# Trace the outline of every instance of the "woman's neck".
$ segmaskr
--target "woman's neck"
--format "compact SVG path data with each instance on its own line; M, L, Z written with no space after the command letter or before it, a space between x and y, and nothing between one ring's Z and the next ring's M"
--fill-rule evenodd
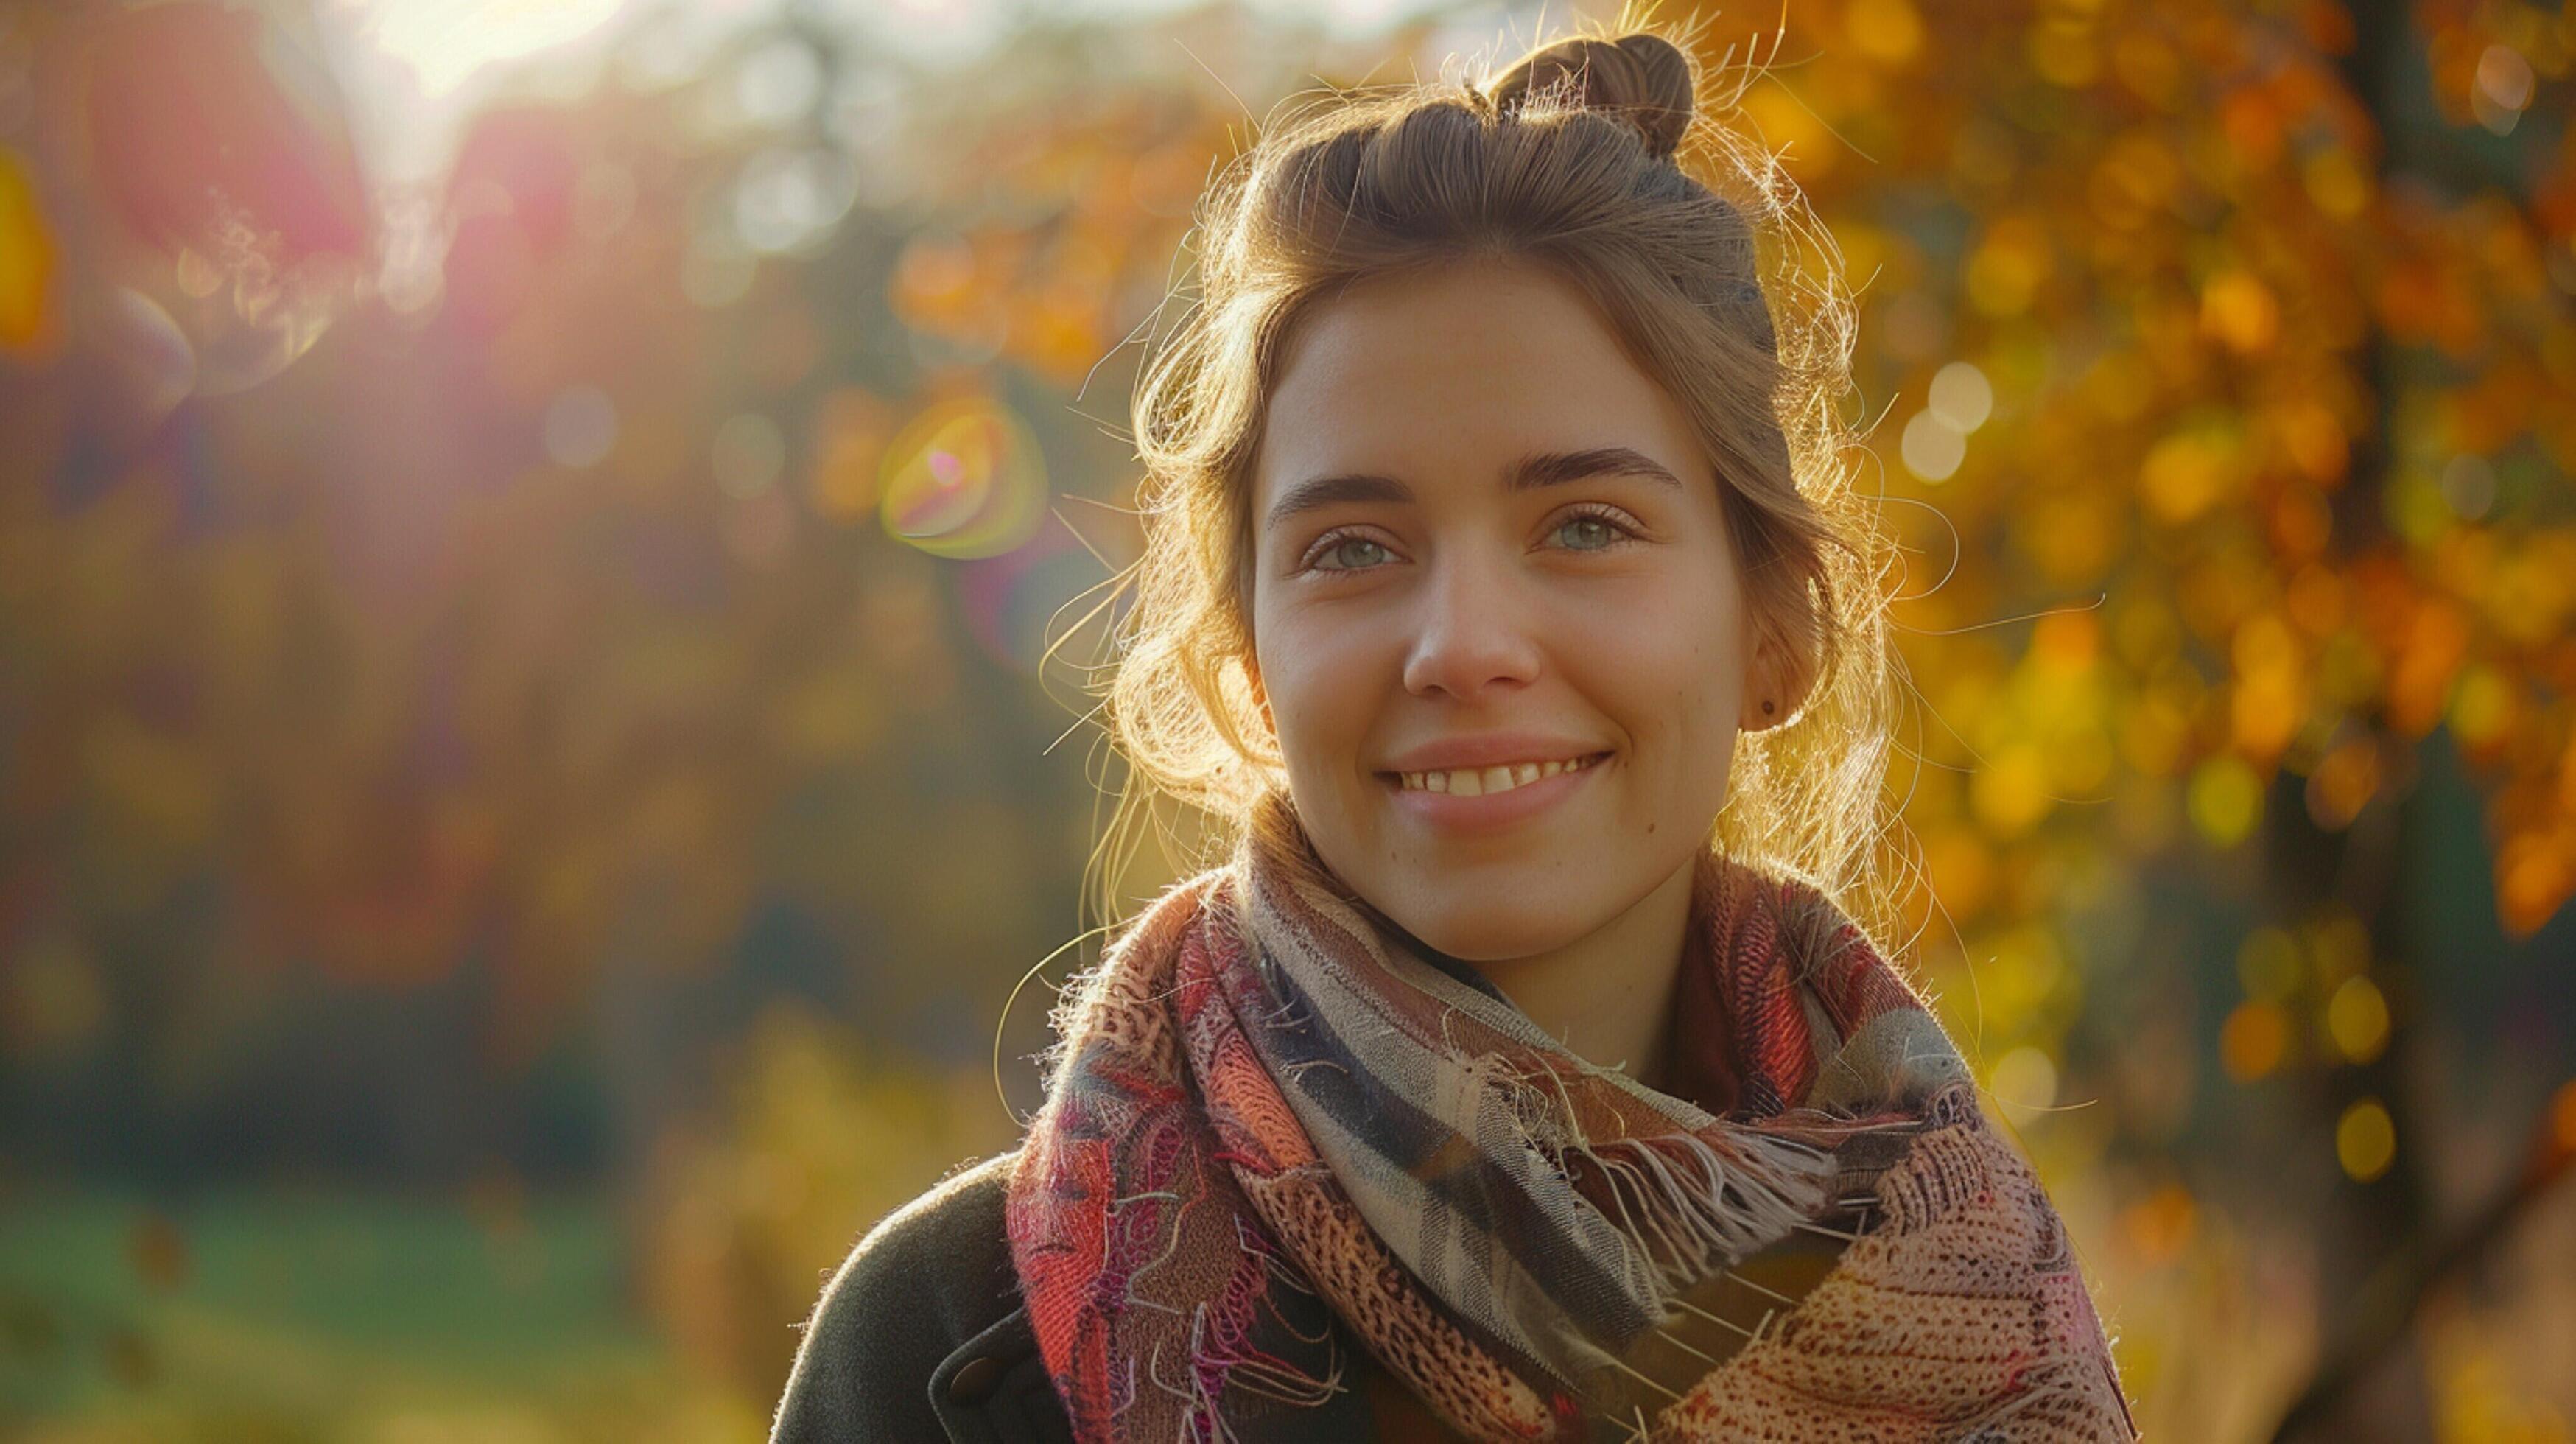
M1591 933L1551 952L1471 964L1529 1018L1579 1057L1603 1066L1615 1066L1649 1086L1661 1086L1669 1071L1668 1036L1676 973L1685 954L1695 869L1687 864L1622 913Z

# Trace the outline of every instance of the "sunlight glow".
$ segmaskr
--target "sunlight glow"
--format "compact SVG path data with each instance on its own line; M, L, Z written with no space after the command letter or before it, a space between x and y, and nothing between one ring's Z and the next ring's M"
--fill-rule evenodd
M383 53L405 64L417 75L422 94L433 97L454 89L486 66L543 52L577 41L601 28L624 8L627 0L380 0L367 31Z

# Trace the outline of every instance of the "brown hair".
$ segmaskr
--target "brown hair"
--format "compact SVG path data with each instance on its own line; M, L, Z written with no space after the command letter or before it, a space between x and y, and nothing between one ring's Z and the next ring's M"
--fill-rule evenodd
M1307 308L1349 282L1482 258L1534 262L1574 285L1692 420L1711 455L1754 629L1792 678L1776 726L1744 736L1712 841L1730 856L1804 876L1845 907L1876 903L1874 855L1893 700L1882 585L1893 553L1851 485L1852 439L1838 411L1850 383L1852 308L1840 289L1838 254L1766 149L1708 114L1688 40L1638 28L1546 43L1480 85L1439 80L1293 96L1209 187L1195 220L1200 247L1196 298L1152 347L1134 402L1145 548L1114 584L1129 603L1116 619L1105 705L1110 736L1131 765L1126 789L1092 866L1102 921L1120 918L1116 887L1161 794L1195 806L1240 835L1265 791L1286 786L1278 746L1253 699L1249 626L1252 464L1288 337Z

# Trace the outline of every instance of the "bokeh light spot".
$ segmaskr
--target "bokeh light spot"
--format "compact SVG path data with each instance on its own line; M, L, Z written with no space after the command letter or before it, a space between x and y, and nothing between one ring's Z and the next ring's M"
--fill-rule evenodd
M1997 1060L1989 1071L1989 1087L2000 1104L2028 1110L2047 1109L2055 1104L2058 1085L2058 1069L2046 1052L2035 1046L2026 1045L2010 1050Z
M2383 1052L2389 1036L2390 1013L2382 991L2366 976L2354 976L2346 979L2329 1000L2326 1017L2328 1033L2347 1060L2357 1064L2369 1063Z
M2201 329L2239 354L2257 354L2270 349L2278 335L2280 308L2271 290L2259 278L2237 269L2214 276L2202 291Z
M806 253L827 240L840 220L850 211L857 194L856 178L847 159L825 148L775 148L755 154L745 165L734 191L733 226L743 245L760 254Z
M2320 827L2335 831L2350 825L2379 789L2379 744L2374 737L2362 736L2339 745L2327 753L2310 775L2305 794L2310 814Z
M15 151L0 147L0 348L26 352L41 350L54 330L50 306L52 274L57 251L34 184Z
M2520 709L2514 684L2501 670L2481 664L2464 668L2455 685L2448 716L2451 729L2464 745L2474 748L2490 745L2509 735Z
M2339 145L2315 152L2302 166L2302 181L2311 199L2325 214L2340 220L2350 220L2360 215L2369 202L2371 191L2371 176L2351 150Z
M2187 522L2214 507L2234 486L2235 451L2223 437L2195 428L2163 437L2147 453L2140 467L2140 488L2149 512L2169 523Z
M874 513L878 502L879 468L887 432L886 404L864 387L843 387L829 394L816 410L811 433L809 495L816 512L835 521L846 522Z
M1870 58L1893 67L1911 60L1920 50L1924 32L1921 19L1909 0L1854 0L1844 16L1845 30L1856 50Z
M586 469L608 457L617 438L618 420L614 406L600 388L585 385L566 388L547 407L542 426L543 446L549 458L561 466Z
M2228 1074L2240 1082L2252 1082L2270 1074L2284 1059L2290 1034L2287 1015L2277 1004L2257 999L2238 1005L2223 1023L2220 1038L2220 1059Z
M2224 849L2244 840L2262 816L2262 786L2252 767L2239 757L2225 755L2209 759L2195 769L2190 782L2187 809L2195 827L2214 846Z
M741 59L735 73L734 99L737 106L746 117L761 126L785 126L807 115L823 93L824 73L813 46L801 38L788 35L757 46Z
M2045 232L2035 223L2019 217L1999 222L1969 258L1965 279L1968 297L1977 310L1997 319L2017 315L2028 309L2053 268L2053 258Z
M1928 394L1928 411L1950 428L1964 435L1978 429L1991 415L1994 398L1992 386L1983 372L1971 362L1955 361L1942 367L1933 377Z
M2474 454L2463 454L2456 457L2445 467L2440 484L2443 495L2455 513L2465 520L2477 520L2483 518L2496 498L2497 479L2492 466L2484 457Z
M2531 62L2520 52L2502 43L2488 46L2477 63L2471 99L2472 112L2481 125L2498 136L2511 134L2536 92L2536 76Z
M2123 1231L2148 1267L2175 1262L2184 1256L2197 1229L2198 1207L2189 1190L2177 1183L2167 1183L2126 1209L2122 1216Z
M1950 478L1964 461L1965 436L1930 410L1917 413L1908 423L1901 438L1901 455L1908 469L1924 481L1937 484Z
M1978 816L1996 836L2011 837L2028 830L2051 810L2054 801L2049 791L2046 758L2037 748L2027 745L2015 745L1996 752L1971 780L1971 801Z
M2383 1103L2375 1097L2364 1097L2346 1108L2337 1124L2335 1142L2338 1160L2346 1174L2355 1181L2367 1183L2381 1177L2393 1163L2397 1142L2391 1117Z

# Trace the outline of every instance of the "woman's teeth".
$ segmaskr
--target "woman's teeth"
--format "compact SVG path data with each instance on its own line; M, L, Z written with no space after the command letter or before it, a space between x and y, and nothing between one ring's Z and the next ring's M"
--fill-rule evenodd
M1401 790L1424 790L1470 796L1504 792L1560 773L1585 769L1606 754L1596 754L1580 758L1500 765L1477 769L1399 773Z

